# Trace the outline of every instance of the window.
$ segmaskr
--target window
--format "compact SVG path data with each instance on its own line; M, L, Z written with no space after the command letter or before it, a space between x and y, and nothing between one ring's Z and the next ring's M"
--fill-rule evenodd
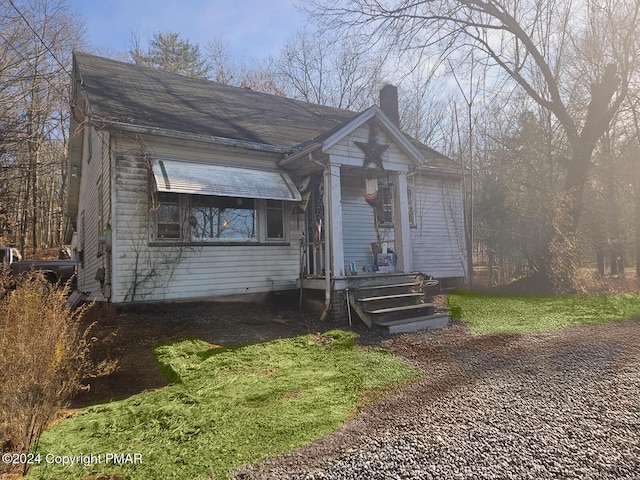
M248 242L285 241L287 237L285 218L285 203L280 200L264 200L248 198L182 194L162 192L156 192L155 222L156 234L152 240L163 241L177 241L199 243L232 242Z
M158 193L157 200L158 202L156 214L157 224L157 239L181 239L180 216L180 204L178 194L168 193Z
M284 239L284 213L283 202L278 200L267 200L266 210L267 228L267 239Z
M230 197L202 196L193 196L191 200L191 213L189 220L191 227L191 237L193 241L201 242L225 240L229 241L238 240L251 240L256 239L256 226L255 203L253 199Z
M391 185L380 185L378 191L379 202L378 202L376 210L376 218L378 226L393 227L393 191Z

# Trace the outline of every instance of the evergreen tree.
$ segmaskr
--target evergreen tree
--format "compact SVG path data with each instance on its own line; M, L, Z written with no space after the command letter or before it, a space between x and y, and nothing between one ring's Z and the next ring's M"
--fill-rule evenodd
M145 52L140 48L138 39L134 37L133 45L129 53L134 63L138 65L145 66L169 72L176 73L191 77L205 79L209 78L209 67L201 52L198 44L193 44L189 41L180 37L178 33L169 32L165 33L155 32Z

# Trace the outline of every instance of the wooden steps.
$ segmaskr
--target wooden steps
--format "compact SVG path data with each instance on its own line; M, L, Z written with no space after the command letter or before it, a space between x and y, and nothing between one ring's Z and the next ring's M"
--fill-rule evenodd
M413 293L400 294L394 295L390 295L374 297L370 297L360 298L359 301L364 303L369 302L380 301L393 300L403 298L418 297L422 297L423 294L420 292L415 292Z
M439 328L448 324L448 314L436 313L434 303L424 303L423 279L421 275L407 275L407 281L400 281L396 279L395 283L386 283L382 277L379 284L363 286L349 291L349 301L352 308L369 328L381 329L389 333L397 333L414 331L427 328ZM431 278L428 282L434 282Z
M372 310L365 309L364 311L375 318L374 323L378 325L383 321L388 320L398 320L417 316L430 315L434 313L434 304L419 303L417 304L402 305Z

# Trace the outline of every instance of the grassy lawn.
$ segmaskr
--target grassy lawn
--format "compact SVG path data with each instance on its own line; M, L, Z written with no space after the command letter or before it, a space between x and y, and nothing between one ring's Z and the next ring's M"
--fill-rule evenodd
M418 377L420 372L383 351L356 347L350 332L334 331L323 335L311 335L234 348L214 348L201 340L187 340L156 348L155 354L172 385L156 391L148 392L123 400L86 409L46 431L39 445L43 463L31 470L29 478L96 478L100 475L118 474L118 478L145 479L226 478L230 469L293 449L336 430L356 411L365 392L395 385ZM66 455L102 455L101 462L86 467L45 465L45 454ZM142 463L121 465L106 464L108 452L141 455Z
M631 318L640 316L640 296L634 295L564 296L553 297L549 296L496 296L466 293L455 293L448 296L448 307L453 316L464 321L475 333L523 333L556 329L578 324L600 323Z

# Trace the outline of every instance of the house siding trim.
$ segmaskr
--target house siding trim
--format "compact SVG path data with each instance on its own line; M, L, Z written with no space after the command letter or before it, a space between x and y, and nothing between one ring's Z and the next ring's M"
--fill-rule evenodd
M332 154L330 158L331 158L331 163L338 165L357 167L362 167L362 160L361 158ZM395 161L383 160L383 166L386 171L409 172L410 168L407 164Z
M403 172L399 172L395 175L396 179L396 191L394 197L396 222L395 231L395 245L398 263L396 268L400 271L409 272L413 270L411 238L411 226L409 221L407 183L407 175Z
M329 204L331 209L330 218L330 230L332 250L332 259L331 270L333 275L342 277L345 273L344 262L343 225L342 220L343 216L342 211L341 174L340 166L329 164L328 169L329 174L330 200Z

